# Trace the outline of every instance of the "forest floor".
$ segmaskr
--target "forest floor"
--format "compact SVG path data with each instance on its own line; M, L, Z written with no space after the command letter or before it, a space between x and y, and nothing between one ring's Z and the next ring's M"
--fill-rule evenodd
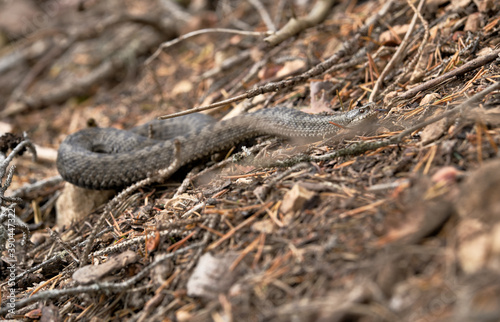
M209 321L500 321L500 40L500 4L496 0L362 1L201 1L0 0L0 133L14 133L1 139L2 154L23 143L29 151L2 163L0 231L0 317L8 319L54 321ZM160 184L136 185L106 202L118 192L95 192L73 187L60 179L56 167L57 148L66 136L90 125L127 129L162 116L202 106L217 119L279 105L313 113L346 111L369 103L378 110L378 118L362 129L342 129L336 137L303 146L265 136L208 159ZM261 167L262 161L283 161L288 167ZM36 145L38 160L31 159L30 142ZM15 164L16 168L11 183L6 169Z

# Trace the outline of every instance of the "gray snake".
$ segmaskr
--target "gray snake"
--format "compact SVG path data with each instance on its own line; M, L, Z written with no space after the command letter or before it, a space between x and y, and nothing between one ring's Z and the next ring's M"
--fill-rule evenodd
M344 113L331 115L312 115L292 109L280 107L269 109L265 109L216 123L211 117L201 114L193 114L178 118L161 121L154 121L127 131L110 128L87 128L70 135L62 142L58 151L57 164L58 171L65 180L78 186L91 189L111 189L122 188L156 173L160 170L168 167L174 160L174 139L180 142L179 160L180 166L185 165L194 160L228 148L247 139L261 135L271 135L290 139L295 138L304 138L312 141L331 136L339 131L339 126L347 126L361 122L375 114L373 109L367 106ZM153 138L148 137L152 132Z

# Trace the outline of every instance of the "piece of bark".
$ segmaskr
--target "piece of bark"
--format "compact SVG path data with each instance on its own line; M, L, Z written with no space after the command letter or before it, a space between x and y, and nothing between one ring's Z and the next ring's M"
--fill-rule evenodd
M115 271L127 266L128 265L136 262L140 258L136 252L129 250L126 251L115 256L111 257L105 262L101 264L97 265L88 265L80 268L74 272L73 276L73 280L82 284L87 284L100 281L104 277Z

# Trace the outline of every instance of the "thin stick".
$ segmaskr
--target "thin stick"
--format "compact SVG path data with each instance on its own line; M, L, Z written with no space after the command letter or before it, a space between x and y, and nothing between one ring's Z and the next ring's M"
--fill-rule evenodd
M473 70L486 64L498 58L500 53L500 49L497 49L487 55L481 56L457 68L442 75L417 86L396 97L390 105L391 105L399 101L413 97L419 93L433 87L438 85L443 82L453 77L461 75Z
M258 0L248 0L248 1L251 5L255 7L262 19L265 24L270 31L275 32L276 28L269 14L263 4Z
M246 98L248 98L248 94L245 93L232 98L215 103L208 105L195 108L184 111L179 112L163 116L158 117L158 119L168 119L177 117L190 114L199 112L211 109L242 100Z
M110 282L94 283L89 285L57 290L52 290L42 291L30 297L25 298L15 303L15 306L17 310L33 303L44 300L59 298L65 295L75 295L85 293L90 293L106 291L114 293L124 291L131 288L131 287L144 278L150 273L152 269L167 260L174 257L187 252L193 249L203 245L203 243L199 242L173 252L162 255L156 257L154 261L135 275L127 280L117 283ZM0 310L0 316L8 313L10 307L5 307Z
M276 33L264 39L270 46L275 46L289 38L294 36L306 29L314 26L324 21L329 13L332 6L334 5L335 1L331 0L318 0L315 5L307 16L298 19L292 18Z
M411 35L415 27L416 22L418 18L418 13L416 12L413 17L408 30L403 40L395 53L380 75L371 93L369 98L369 102L375 102L379 91L382 86L384 79L387 75L395 66L395 65L399 63L408 44ZM422 7L426 0L420 0L418 11L421 11Z
M355 36L352 37L349 41L345 42L343 48L324 61L305 72L300 75L281 81L268 83L262 86L249 90L245 93L229 99L212 104L198 107L184 111L159 117L159 119L167 119L180 116L198 112L218 107L245 99L251 98L268 93L281 91L284 89L291 88L296 85L304 83L310 79L321 75L327 72L338 63L339 60L345 56L356 46L358 41L362 34L366 33L370 28L373 25L377 22L380 17L386 15L395 0L391 0L386 3L376 14L369 18Z

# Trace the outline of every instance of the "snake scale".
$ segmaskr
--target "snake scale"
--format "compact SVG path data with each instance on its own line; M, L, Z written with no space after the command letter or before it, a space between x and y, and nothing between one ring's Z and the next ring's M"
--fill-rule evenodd
M80 187L99 190L121 188L148 177L169 166L174 160L174 140L178 140L180 144L179 158L180 166L185 165L194 160L228 148L247 139L261 135L271 135L289 139L302 138L312 141L331 136L339 131L339 126L347 126L359 123L375 114L371 107L366 106L343 113L332 115L313 115L292 109L281 107L266 109L232 118L221 122L216 122L209 116L201 114L192 114L178 118L161 121L157 120L127 131L110 128L87 128L70 135L62 142L58 151L57 164L58 171L65 180Z

